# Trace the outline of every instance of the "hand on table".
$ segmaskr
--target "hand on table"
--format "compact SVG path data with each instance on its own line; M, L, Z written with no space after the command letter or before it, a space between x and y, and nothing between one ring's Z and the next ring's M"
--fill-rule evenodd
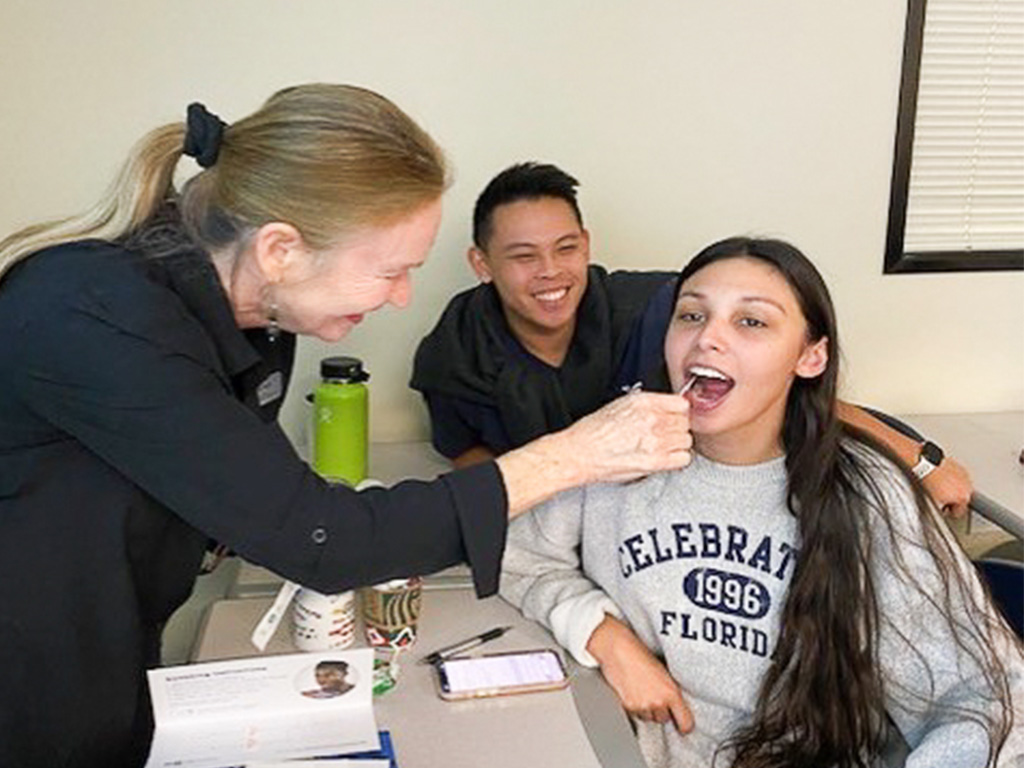
M693 729L693 717L682 696L681 689L665 667L627 626L611 615L607 615L591 636L587 649L599 662L605 678L615 691L627 712L639 719L661 723L673 722L680 733L686 733Z

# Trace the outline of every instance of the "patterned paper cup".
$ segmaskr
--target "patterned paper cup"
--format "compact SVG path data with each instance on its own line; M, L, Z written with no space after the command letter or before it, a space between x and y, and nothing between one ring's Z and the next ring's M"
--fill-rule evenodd
M297 649L307 651L333 650L347 648L355 641L355 592L349 591L333 595L327 595L304 588L299 590L295 598L292 611L293 641Z
M406 648L416 640L417 624L421 608L422 580L419 576L406 579L396 579L361 590L362 614L367 641L374 647Z

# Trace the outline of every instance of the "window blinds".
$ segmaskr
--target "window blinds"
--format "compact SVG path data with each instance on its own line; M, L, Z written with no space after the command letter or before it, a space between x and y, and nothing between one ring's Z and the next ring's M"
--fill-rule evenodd
M1024 247L1024 0L927 0L904 236L904 252L1019 250Z

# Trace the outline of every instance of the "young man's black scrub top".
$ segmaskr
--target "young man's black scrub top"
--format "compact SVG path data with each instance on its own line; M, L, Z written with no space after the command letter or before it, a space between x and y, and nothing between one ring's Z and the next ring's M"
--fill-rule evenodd
M359 494L321 482L299 458L274 420L290 373L295 339L286 334L271 342L262 330L240 331L209 259L188 247L159 259L101 241L83 241L43 251L18 264L0 283L0 755L0 766L134 766L145 762L152 726L144 669L159 664L160 631L170 615L189 595L203 554L211 539L295 581L329 593L394 577L428 573L467 559L480 596L495 592L506 527L507 499L495 464L447 475L434 483L411 482Z
M421 342L416 353L410 386L422 392L430 416L433 446L442 454L453 460L475 446L483 446L496 456L565 427L614 399L643 375L642 367L663 358L661 347L669 309L660 308L673 300L675 273L617 271L609 273L601 266L589 265L587 286L577 311L574 334L562 364L555 368L532 355L510 331L499 295L492 283L478 285L453 297L433 330Z

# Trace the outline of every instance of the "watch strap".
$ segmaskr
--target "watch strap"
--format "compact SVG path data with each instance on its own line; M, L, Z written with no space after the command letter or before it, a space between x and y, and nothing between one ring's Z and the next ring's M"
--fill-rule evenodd
M923 479L938 467L944 458L944 454L941 448L931 441L925 441L922 445L917 464L911 468L912 473L919 479Z

